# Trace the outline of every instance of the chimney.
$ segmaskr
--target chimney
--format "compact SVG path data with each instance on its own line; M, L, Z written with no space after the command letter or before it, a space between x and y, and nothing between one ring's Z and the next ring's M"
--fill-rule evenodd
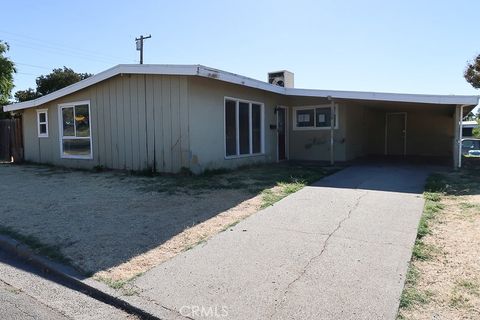
M289 88L293 88L294 86L294 73L291 72L286 70L284 70L280 71L272 72L268 73L268 82L271 84L277 85L283 87Z

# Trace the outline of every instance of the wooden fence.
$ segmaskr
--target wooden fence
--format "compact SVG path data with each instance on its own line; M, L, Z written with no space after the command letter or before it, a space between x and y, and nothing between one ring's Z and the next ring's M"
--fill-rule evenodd
M0 161L5 161L22 162L24 153L23 150L22 122L23 120L19 118L14 119L4 119L0 120Z

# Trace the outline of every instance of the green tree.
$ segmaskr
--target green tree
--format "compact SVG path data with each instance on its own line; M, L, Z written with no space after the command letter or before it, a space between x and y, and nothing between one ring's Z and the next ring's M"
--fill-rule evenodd
M476 56L474 60L467 63L467 66L464 72L464 77L468 83L470 83L473 87L477 89L480 88L480 54Z
M91 76L93 74L85 73L76 73L73 69L65 67L61 68L54 69L50 74L41 76L36 79L37 89L37 94L41 96L41 95L45 95L58 90L75 83L85 79Z
M472 136L476 138L480 138L480 111L478 111L477 116L477 125L478 123L477 127L473 128L472 132Z
M22 102L31 100L35 99L39 96L35 90L31 88L30 88L26 90L20 90L16 92L15 92L14 96L17 102Z
M76 73L73 69L65 67L54 69L51 73L37 77L36 82L36 90L30 88L26 90L21 90L16 92L15 95L17 102L21 102L31 100L53 92L73 84L77 82L85 79L91 76L93 74L85 73Z
M14 63L7 57L5 55L9 49L9 44L1 40L0 41L0 106L8 104L11 96L11 91L14 87L13 80L13 76L16 71ZM0 119L9 117L9 113L3 112L3 108L0 108Z

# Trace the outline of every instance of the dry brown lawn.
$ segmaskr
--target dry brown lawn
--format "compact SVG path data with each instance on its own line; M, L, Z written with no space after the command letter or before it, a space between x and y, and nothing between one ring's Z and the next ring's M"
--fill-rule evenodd
M445 188L440 197L441 209L429 223L430 233L421 239L427 256L421 259L413 257L402 303L409 305L400 308L399 319L480 319L480 176L478 171L465 171L446 174L442 177Z
M184 251L198 245L266 206L335 170L331 168L326 169L315 165L292 165L286 164L251 167L229 172L213 172L198 176L176 175L158 175L151 177L109 171L100 173L32 165L11 165L1 164L0 168L2 203L0 210L0 233L7 234L29 244L40 253L70 264L88 276L92 276L116 288L120 288L129 280Z

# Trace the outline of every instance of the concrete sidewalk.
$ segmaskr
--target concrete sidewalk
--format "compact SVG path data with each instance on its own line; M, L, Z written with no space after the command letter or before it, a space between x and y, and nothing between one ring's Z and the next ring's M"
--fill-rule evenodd
M355 166L346 169L292 195L240 223L231 229L153 269L137 279L134 284L142 290L136 299L145 299L160 306L175 310L183 316L198 319L210 318L243 319L395 319L409 260L424 202L421 195L426 177L431 170L427 167L405 166Z

